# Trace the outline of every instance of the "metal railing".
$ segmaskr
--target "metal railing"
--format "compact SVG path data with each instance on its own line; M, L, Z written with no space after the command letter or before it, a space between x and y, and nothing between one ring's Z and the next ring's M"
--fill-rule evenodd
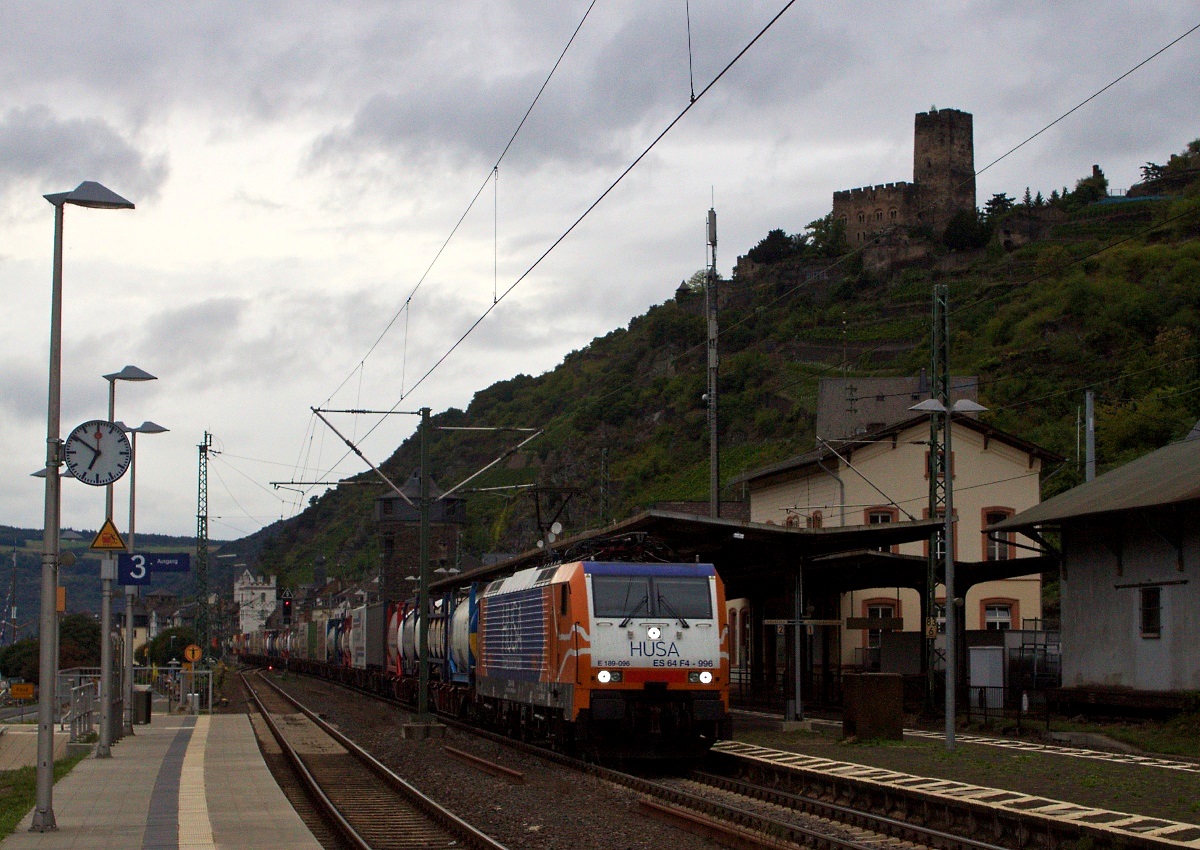
M92 734L98 717L99 701L99 682L88 682L71 688L70 693L70 709L63 722L70 725L70 743L77 743Z
M1005 726L1015 724L1015 731L1019 734L1027 727L1032 728L1035 724L1048 730L1050 726L1050 703L1043 691L992 686L972 686L967 689L965 706L968 723L978 723L987 728L996 725Z

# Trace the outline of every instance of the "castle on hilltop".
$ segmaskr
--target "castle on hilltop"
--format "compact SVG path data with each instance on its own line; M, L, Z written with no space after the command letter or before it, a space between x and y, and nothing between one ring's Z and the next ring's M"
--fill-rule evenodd
M933 109L915 115L913 174L912 182L901 181L834 192L832 216L844 224L846 240L852 248L869 242L875 234L899 227L928 227L935 236L940 236L956 213L976 210L976 191L973 158L973 116L959 109Z

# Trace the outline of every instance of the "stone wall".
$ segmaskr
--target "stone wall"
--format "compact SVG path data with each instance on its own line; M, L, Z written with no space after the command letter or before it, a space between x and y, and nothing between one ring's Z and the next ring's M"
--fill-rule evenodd
M907 226L915 223L918 187L910 183L901 181L892 183L835 192L833 198L833 215L844 222L847 241L852 248L860 246L875 233L900 225Z

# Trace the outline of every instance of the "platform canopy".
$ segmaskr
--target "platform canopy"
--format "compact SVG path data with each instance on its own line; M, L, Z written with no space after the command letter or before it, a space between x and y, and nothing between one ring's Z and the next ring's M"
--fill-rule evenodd
M549 552L537 548L495 564L486 565L452 578L435 580L432 587L445 589L467 580L485 581L511 574L517 570L559 561L592 560L642 560L713 563L734 595L738 586L784 575L791 576L801 562L821 572L834 569L832 564L817 568L815 560L846 553L881 554L864 552L930 538L930 533L942 524L937 519L816 529L794 528L651 509L618 523L558 541ZM908 561L919 561L924 570L925 560L888 555L886 563L908 567ZM893 586L897 583L890 578L870 586Z

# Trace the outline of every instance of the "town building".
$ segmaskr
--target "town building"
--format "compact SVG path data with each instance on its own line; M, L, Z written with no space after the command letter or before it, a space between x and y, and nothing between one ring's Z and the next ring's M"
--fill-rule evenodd
M238 624L239 632L244 634L254 632L262 628L270 614L275 610L277 603L276 575L266 576L254 575L247 568L234 582L233 590L235 603L238 609Z

